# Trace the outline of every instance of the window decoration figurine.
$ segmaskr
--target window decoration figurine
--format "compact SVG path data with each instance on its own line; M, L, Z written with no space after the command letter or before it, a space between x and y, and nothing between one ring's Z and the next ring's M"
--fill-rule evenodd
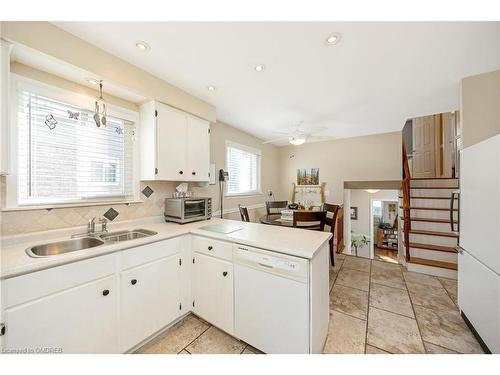
M95 102L94 120L96 124L97 127L100 127L102 123L102 125L106 126L107 119L106 118L107 113L106 109L106 105L103 96L103 88L102 79L99 83L99 92L100 96L99 97Z
M80 112L72 112L71 110L67 110L67 111L69 118L70 119L79 120L79 118Z
M57 121L54 117L53 114L48 114L46 117L45 123L50 130L51 130L55 129L58 122Z

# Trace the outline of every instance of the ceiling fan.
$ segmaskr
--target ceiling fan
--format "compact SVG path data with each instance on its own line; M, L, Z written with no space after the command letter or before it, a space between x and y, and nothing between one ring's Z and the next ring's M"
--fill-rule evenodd
M305 142L325 140L331 139L334 137L321 136L315 135L327 129L326 127L306 128L308 127L303 126L301 121L299 124L287 129L283 129L279 130L273 132L277 134L281 134L281 136L261 143L266 144L286 140L291 144L297 146L305 143Z

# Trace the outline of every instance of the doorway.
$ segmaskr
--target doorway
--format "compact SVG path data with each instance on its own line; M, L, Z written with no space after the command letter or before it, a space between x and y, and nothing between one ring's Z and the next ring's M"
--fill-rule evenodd
M398 245L399 241L398 220L398 200L393 198L372 198L370 201L371 212L370 223L371 232L370 239L370 258L373 259L393 263L398 263Z

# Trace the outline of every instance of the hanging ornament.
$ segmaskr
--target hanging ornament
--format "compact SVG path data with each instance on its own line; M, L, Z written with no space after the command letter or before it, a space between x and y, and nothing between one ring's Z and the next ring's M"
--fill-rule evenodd
M67 111L69 118L69 119L73 119L78 120L79 114L80 116L80 112L73 112L69 110L67 110Z
M47 127L51 130L53 130L56 126L58 122L57 121L54 117L53 114L48 114L46 117L45 123Z
M106 105L103 96L103 89L102 80L100 80L99 86L99 90L100 96L95 102L94 122L95 121L97 127L100 127L102 123L102 125L106 126L107 120L106 118L107 114ZM101 109L102 106L102 111Z

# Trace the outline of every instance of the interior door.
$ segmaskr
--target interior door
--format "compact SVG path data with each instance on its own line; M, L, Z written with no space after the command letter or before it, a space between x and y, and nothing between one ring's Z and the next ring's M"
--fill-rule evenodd
M161 180L184 181L187 179L187 164L186 160L187 154L186 144L187 140L187 116L183 113L161 103L157 103L157 108L158 114L156 124L156 142L157 154L156 167L158 171L156 178Z
M192 116L188 116L187 121L187 132L188 152L187 156L188 164L188 174L189 180L196 181L209 181L210 148L210 143L209 124L208 122Z
M195 252L195 263L193 269L193 294L194 304L193 311L202 318L230 334L234 331L233 287L233 264L229 262Z
M93 354L118 352L117 331L117 301L118 293L115 276L111 276L73 288L33 301L7 309L5 313L6 323L5 347L12 349L30 348L34 350L46 348L59 349L64 353L86 353Z
M434 116L425 116L413 120L413 177L416 178L432 178L436 177L436 167L435 162L436 158L435 151L435 121Z
M120 325L120 340L122 353L128 350L161 329L180 316L181 311L180 298L180 288L181 290L179 255L177 254L122 272L120 280L121 292Z

